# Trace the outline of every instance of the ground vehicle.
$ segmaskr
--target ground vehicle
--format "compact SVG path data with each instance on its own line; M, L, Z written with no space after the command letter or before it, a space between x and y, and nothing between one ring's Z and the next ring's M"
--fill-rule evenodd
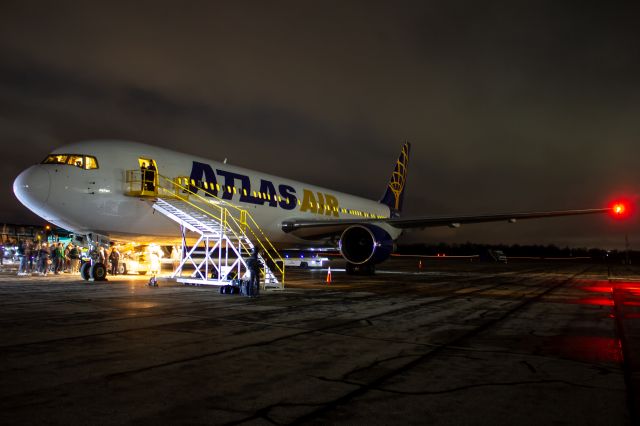
M118 265L118 274L139 274L143 275L146 274L150 266L145 253L144 252L128 251L128 252L121 254Z
M492 259L496 262L503 263L507 264L507 258L503 251L501 250L489 250L489 254Z
M284 262L284 266L307 268L316 267L320 268L323 267L325 262L328 262L329 259L325 257L320 257L317 255L310 255L300 254L302 255L295 256L285 255Z
M160 259L165 256L161 247L155 244L143 245L136 245L128 244L119 248L120 253L120 257L118 265L118 274L139 274L144 275L148 273L158 273L160 270Z

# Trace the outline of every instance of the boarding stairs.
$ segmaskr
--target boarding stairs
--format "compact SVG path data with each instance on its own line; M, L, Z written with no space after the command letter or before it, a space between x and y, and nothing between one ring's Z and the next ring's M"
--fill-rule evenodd
M183 244L179 263L172 276L179 282L187 284L204 285L228 285L232 278L241 278L248 269L246 261L256 246L260 249L259 259L262 264L260 281L263 289L284 289L284 262L247 211L217 197L202 197L191 191L186 178L170 179L160 176L152 194L145 190L145 194L129 193L138 197L147 198L155 210L180 225ZM187 245L187 231L195 234L196 242L190 237ZM139 175L139 171L131 171L132 179Z

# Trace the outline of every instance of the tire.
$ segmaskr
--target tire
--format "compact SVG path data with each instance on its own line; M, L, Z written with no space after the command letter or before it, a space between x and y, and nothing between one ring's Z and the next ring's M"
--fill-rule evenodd
M307 269L309 267L307 262L304 262L304 261L300 263L300 268Z
M107 271L105 265L99 262L91 266L90 271L89 269L90 274L90 278L94 279L94 281L104 281L106 278Z
M91 264L88 262L86 262L82 264L80 268L80 275L83 280L87 281L90 277L90 272Z
M141 275L146 275L147 273L147 271L138 271L138 274Z

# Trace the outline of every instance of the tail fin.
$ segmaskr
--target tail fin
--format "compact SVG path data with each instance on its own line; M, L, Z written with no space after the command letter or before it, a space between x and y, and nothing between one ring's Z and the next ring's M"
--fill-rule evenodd
M405 142L403 146L390 179L388 183L387 188L380 202L381 203L390 207L392 217L400 216L399 215L402 209L405 185L407 176L410 148L410 142Z

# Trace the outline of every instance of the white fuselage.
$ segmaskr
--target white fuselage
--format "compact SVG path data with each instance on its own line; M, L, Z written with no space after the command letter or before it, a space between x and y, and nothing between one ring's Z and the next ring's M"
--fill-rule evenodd
M188 177L197 182L207 182L207 186L218 183L217 195L249 212L271 241L277 244L300 243L301 239L282 231L281 225L284 220L313 218L330 220L347 219L388 218L390 214L389 207L377 202L323 188L153 146L125 141L90 141L63 146L55 150L51 154L89 155L97 159L98 168L87 169L68 164L40 164L32 166L20 174L14 182L14 191L22 203L45 220L78 234L97 233L116 239L131 240L150 239L156 237L180 239L180 229L177 223L154 211L151 200L125 195L130 188L125 178L127 170L139 170L139 158L152 159L157 163L158 174L171 178ZM199 195L207 196L206 191L199 189Z

